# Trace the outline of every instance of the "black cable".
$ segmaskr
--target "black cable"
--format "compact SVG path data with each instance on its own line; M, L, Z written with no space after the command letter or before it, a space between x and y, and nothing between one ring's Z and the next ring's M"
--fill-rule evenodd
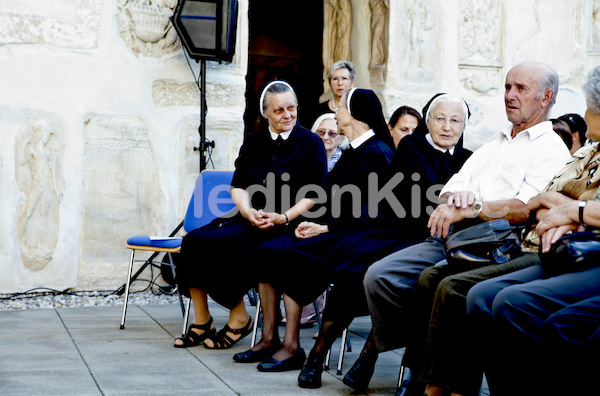
M36 287L23 292L0 295L0 301L5 300L13 300L33 298L44 296L56 296L61 295L85 297L85 296L102 297L107 297L111 295L117 294L117 290L101 290L95 291L91 290L73 291L64 290L62 291L45 287ZM159 295L163 294L168 295L173 295L175 292L175 288L168 288L157 283L158 278L162 275L159 271L158 275L154 275L154 267L152 265L151 270L150 279L137 279L134 281L145 282L149 284L143 289L137 292L144 292L149 291L154 295Z

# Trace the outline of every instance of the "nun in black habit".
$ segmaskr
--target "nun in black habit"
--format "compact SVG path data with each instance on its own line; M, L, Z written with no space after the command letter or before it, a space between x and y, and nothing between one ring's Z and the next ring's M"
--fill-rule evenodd
M470 114L467 103L460 97L450 94L435 94L423 109L423 118L413 133L403 138L400 142L391 165L392 177L389 184L396 183L393 193L397 201L384 200L379 207L380 216L373 218L362 218L333 245L333 286L328 294L319 335L298 380L301 387L314 388L320 386L323 361L332 344L350 324L355 317L369 314L363 283L364 275L371 264L393 252L425 239L429 234L427 227L428 218L427 207L435 208L437 196L442 187L472 153L463 148L463 132ZM366 390L374 369L378 354L372 333L370 334L358 359L343 379L344 383L358 391Z
M331 247L361 215L361 208L367 201L370 177L378 176L380 184L385 183L394 151L391 137L382 113L381 103L373 91L353 88L343 94L340 107L336 115L339 132L348 138L350 144L324 182L324 200L303 217L307 218L292 233L261 245L257 251L260 262L256 270L260 272L259 291L263 313L263 327L262 338L252 349L235 355L234 360L241 362L263 362L258 365L259 371L284 371L301 369L306 355L300 347L298 334L301 308L322 293L330 283ZM286 314L286 328L283 343L280 342L275 321L278 300L282 293ZM374 184L373 189L381 187Z
M174 347L188 347L202 344L209 349L227 349L252 331L252 322L242 299L249 289L258 283L252 258L257 246L291 231L302 213L310 208L314 202L297 194L305 185L321 185L326 174L326 155L323 143L319 136L297 124L297 98L291 86L283 81L271 81L263 90L259 104L261 114L267 121L268 127L246 135L240 150L231 185L231 193L237 212L228 214L184 236L181 251L181 263L177 269L177 280L182 290L188 290L193 302L194 320L186 335L175 340ZM227 323L217 334L207 304L207 295L211 296L215 301L231 311ZM298 200L286 203L284 197Z

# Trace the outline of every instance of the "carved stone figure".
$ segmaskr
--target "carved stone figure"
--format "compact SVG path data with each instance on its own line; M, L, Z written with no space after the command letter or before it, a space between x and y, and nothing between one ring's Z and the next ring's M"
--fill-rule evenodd
M459 26L461 41L461 45L459 46L461 63L465 63L483 65L489 65L499 63L499 42L498 9L499 5L497 0L469 0L465 2L461 2L461 11L462 15L461 22Z
M387 42L388 18L389 0L370 0L369 5L371 12L370 26L371 28L371 57L369 66L371 74L371 83L382 83L385 78L384 73L387 56Z
M433 29L435 25L434 13L427 1L419 0L409 8L408 13L409 29L410 53L408 66L413 69L430 69L431 60L439 56L434 50L434 34Z
M17 218L16 235L24 267L34 271L39 271L45 268L52 260L57 244L60 225L59 209L64 187L63 164L64 147L54 126L43 120L28 120L23 122L18 132L17 142L16 177L18 185L24 197L24 203L17 207Z
M331 24L328 43L329 53L324 55L324 61L325 69L338 60L350 59L350 41L352 14L350 0L327 0L325 20Z
M117 22L119 29L119 34L126 44L136 53L141 55L158 57L172 53L180 49L181 45L176 32L170 20L171 17L177 4L177 0L117 0Z

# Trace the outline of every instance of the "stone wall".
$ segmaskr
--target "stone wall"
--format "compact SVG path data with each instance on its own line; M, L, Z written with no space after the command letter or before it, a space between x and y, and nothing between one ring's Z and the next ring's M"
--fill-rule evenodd
M465 145L475 150L501 128L509 124L504 114L503 94L505 73L518 62L534 60L548 63L556 69L560 78L560 89L551 116L558 116L568 112L585 113L585 103L580 89L589 70L600 63L598 56L600 0L552 0L548 1L528 0L372 0L361 2L354 0L337 0L352 3L353 26L362 26L364 30L351 38L351 59L357 61L358 86L371 88L380 94L387 117L400 105L410 105L420 110L429 98L437 92L450 92L463 96L469 104L473 115L465 133Z
M181 220L199 170L198 145L199 95L195 80L199 74L199 64L188 62L169 19L177 0L1 0L0 5L0 133L4 140L0 148L0 273L0 293L18 292L37 287L86 290L113 289L123 284L129 252L124 246L126 238L136 233L169 234ZM510 66L525 60L539 60L553 65L560 75L561 87L552 117L568 112L584 113L585 107L580 88L588 71L600 62L600 0L324 0L323 61L326 66L346 55L357 67L357 86L374 88L382 100L387 117L400 105L408 104L420 109L433 94L441 91L459 94L469 102L473 115L466 131L466 146L474 150L507 123L503 101L503 79ZM246 66L248 57L248 0L240 0L235 57L231 64L207 63L207 138L216 142L209 167L231 169L242 141Z
M198 63L187 59L176 33L169 20L177 0L5 0L0 3L0 60L2 67L0 82L0 131L3 141L0 151L0 185L2 189L0 231L0 293L18 292L40 287L55 289L112 290L124 283L129 255L124 243L128 237L140 233L159 235L172 232L182 218L199 171L199 154L194 149L199 140L199 91L195 80L200 72ZM230 65L207 61L207 138L216 142L209 167L231 169L242 141L247 44L248 22L240 17L235 58ZM239 1L241 16L247 12L247 1Z

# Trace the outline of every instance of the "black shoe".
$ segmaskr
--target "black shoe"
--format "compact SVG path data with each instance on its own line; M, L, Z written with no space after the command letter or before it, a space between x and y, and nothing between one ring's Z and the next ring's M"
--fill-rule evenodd
M298 377L298 383L301 388L312 388L312 389L321 387L321 379L323 371L323 363L318 362L314 359L310 358L303 367Z
M423 396L425 389L425 385L418 382L417 378L413 374L410 368L402 366L400 373L399 385L394 396Z
M364 359L359 358L349 370L343 379L343 383L348 386L352 388L357 392L362 393L367 390L370 380L374 372L375 362L371 362Z
M244 352L238 353L233 356L233 360L240 363L250 363L263 362L267 360L275 353L279 350L281 344L277 343L270 346L266 348L256 351L250 349Z
M305 351L301 348L297 353L289 358L282 361L275 360L271 357L270 359L258 365L257 369L262 372L281 372L286 371L297 370L302 368L306 359Z

